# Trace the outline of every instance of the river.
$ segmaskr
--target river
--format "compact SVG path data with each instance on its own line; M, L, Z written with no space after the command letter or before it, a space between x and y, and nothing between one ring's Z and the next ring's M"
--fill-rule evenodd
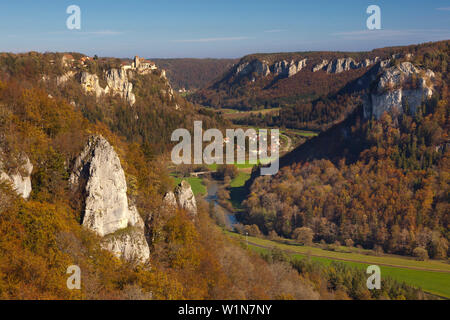
M233 228L234 225L238 223L234 213L230 211L219 204L217 194L220 186L219 183L215 180L209 180L208 184L207 185L207 195L205 198L206 201L210 203L214 203L215 211L218 208L224 212L226 218L226 222L228 227Z

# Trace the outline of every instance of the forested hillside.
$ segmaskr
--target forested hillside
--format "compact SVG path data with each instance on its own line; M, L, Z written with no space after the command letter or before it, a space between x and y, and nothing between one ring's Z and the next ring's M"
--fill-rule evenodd
M247 211L245 221L250 224L257 224L265 234L275 232L284 237L295 238L310 235L317 242L356 245L383 252L441 259L449 255L450 228L449 129L449 41L440 43L428 44L408 48L414 55L411 63L398 60L377 76L371 86L359 97L363 100L378 98L403 91L404 97L400 102L404 107L399 113L388 108L393 101L384 101L385 112L379 117L369 117L361 102L345 121L324 132L284 157L281 161L283 168L276 177L259 177L252 183L249 196L245 203ZM411 111L412 99L408 102L406 94L424 88L426 80L417 78L413 75L402 83L387 83L387 88L378 96L383 77L394 74L402 76L400 68L418 66L434 76L433 96L420 102L415 110ZM303 115L293 112L293 118ZM422 80L422 88L416 84Z
M345 278L334 278L331 269L318 268L276 257L261 257L224 235L211 217L211 210L201 199L197 200L195 215L183 206L168 206L167 197L174 185L164 161L171 148L170 137L172 129L181 127L192 128L193 120L203 120L204 126L221 128L225 125L220 116L193 105L171 91L171 87L160 70L124 69L128 62L104 58L89 59L79 54L26 53L18 55L0 54L0 234L0 299L391 299L421 299L425 296L418 290L385 278L382 291L372 292L367 289L359 271L347 269ZM113 233L103 236L86 226L87 200L95 203L97 209L108 205L114 207L120 199L127 207L122 209L137 215L135 224L123 226ZM417 223L431 226L441 223L446 207L425 201L437 183L442 183L439 175L430 176L424 171L421 176L432 180L414 181L418 194L411 204L428 211L432 205L439 209L436 214ZM143 247L148 248L149 258L143 262L129 255L141 247L128 246L139 227L145 235ZM69 290L67 286L67 267L78 265L82 272L81 290ZM441 157L421 158L428 150L416 154L416 162L400 162L406 166L424 166L423 170L440 163ZM432 241L437 256L443 252L444 239L433 228ZM30 181L30 194L13 190L23 182ZM436 114L442 102L438 102L420 118L425 122L429 113ZM123 247L123 252L114 251L104 245L106 240ZM428 130L428 122L418 126L406 125L407 130ZM255 220L263 231L271 231L265 220L259 218ZM180 198L180 192L193 192L188 184L174 191ZM289 229L279 229L277 222L272 229L289 236ZM290 208L291 200L286 200L278 209ZM271 203L262 210L271 210L271 205L277 203L272 194ZM110 192L122 197L109 200ZM370 143L377 142L382 137L374 136ZM259 214L250 211L250 221ZM337 176L331 179L343 187ZM309 210L304 221L309 221ZM427 146L428 133L424 133ZM254 186L255 195L260 191ZM439 197L449 196L440 192ZM253 207L258 210L258 202Z
M376 59L383 60L395 51L390 49L363 53L308 52L252 55L243 58L220 79L208 87L201 90L194 96L193 100L202 104L213 107L219 107L234 108L242 110L249 110L261 108L272 108L293 106L314 100L321 96L335 93L344 87L347 83L358 78L363 75ZM337 59L351 59L355 62L368 60L367 64L351 68L349 60L348 66L344 66L345 73L331 66ZM330 64L330 71L324 64L324 69L315 69L323 63ZM299 66L296 61L301 62Z
M183 89L190 91L195 91L205 87L215 80L222 76L228 69L238 62L238 59L188 59L154 59L155 63L161 68L167 70L167 75L174 88L178 90Z
M46 59L58 61L58 56L33 54L3 56L0 86L0 143L1 171L7 174L21 174L21 159L26 156L34 166L31 175L32 193L25 199L17 195L7 181L2 180L0 190L0 299L309 299L347 297L343 288L327 288L326 281L318 283L321 273L300 275L287 261L266 261L224 236L209 216L208 206L199 201L195 220L183 209L168 210L163 204L163 197L173 184L160 157L164 155L166 135L160 132L163 126L189 124L190 119L208 118L200 115L188 103L178 100L190 117L179 117L174 106L164 104L164 97L158 98L159 80L145 77L133 79L136 91L136 104L132 108L125 100L113 96L93 97L79 90L76 78L66 82L60 91L50 75L48 79ZM111 144L120 159L128 188L127 195L144 221L150 250L150 260L144 264L119 259L107 250L101 250L104 239L82 225L86 195L69 188L69 176L73 175L74 163L91 135L100 135ZM78 265L82 271L82 290L68 290L66 269L72 265ZM386 291L383 297L395 299L405 294L403 290ZM419 290L408 289L410 298L423 296ZM368 290L362 288L362 298L373 298ZM95 149L92 157L98 157L100 150ZM128 228L113 235L120 237ZM154 115L140 123L139 118ZM161 117L164 107L167 114ZM104 163L103 171L110 163ZM55 76L65 71L61 69Z
M258 110L274 108L281 108L279 112L262 114L258 117L248 117L235 122L239 125L245 124L262 127L269 126L285 128L323 130L343 121L362 103L362 98L378 73L381 66L395 65L403 61L410 61L415 65L425 68L432 66L442 53L448 51L448 41L403 47L393 47L378 49L368 52L355 53L335 52L310 52L250 55L244 58L221 79L212 85L196 93L190 100L214 108L232 108L242 110ZM448 68L445 64L439 68Z

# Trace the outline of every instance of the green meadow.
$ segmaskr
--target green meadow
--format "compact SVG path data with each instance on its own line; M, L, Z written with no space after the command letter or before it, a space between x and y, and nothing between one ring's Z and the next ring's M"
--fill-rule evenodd
M175 186L180 184L182 180L186 180L191 186L192 189L195 196L200 195L205 195L207 192L206 186L203 183L202 179L197 177L180 178L174 177L173 176Z
M363 250L360 254L358 249L351 250L347 248L348 252L335 251L331 251L316 247L310 246L301 246L293 243L289 244L248 236L249 248L261 253L266 252L271 248L277 248L282 250L295 259L302 259L307 258L325 264L329 264L333 261L338 261L354 267L365 269L370 265L377 265L381 268L382 276L388 276L398 281L406 283L413 286L422 288L426 292L446 298L450 298L450 264L445 261L432 260L426 261L418 261L412 258L393 255L387 255L379 256L369 255L367 250ZM232 237L240 239L245 242L245 237L231 232L226 233ZM344 246L336 250L345 250Z

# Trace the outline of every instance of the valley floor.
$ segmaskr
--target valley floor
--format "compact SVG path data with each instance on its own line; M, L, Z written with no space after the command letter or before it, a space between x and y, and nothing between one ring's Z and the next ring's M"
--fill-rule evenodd
M284 240L275 241L248 236L248 238L239 234L225 231L231 237L238 239L246 244L248 239L248 244L249 248L261 253L267 252L275 248L279 249L296 259L301 259L308 258L314 261L325 264L329 264L333 261L339 261L352 266L365 269L370 265L377 265L381 267L382 277L387 276L399 281L418 287L422 288L424 291L443 298L450 298L450 264L444 261L433 260L425 261L418 261L410 258L393 255L374 256L363 250L360 254L358 248L351 248L341 247L339 251L331 251L316 247L308 246L302 246L291 240Z

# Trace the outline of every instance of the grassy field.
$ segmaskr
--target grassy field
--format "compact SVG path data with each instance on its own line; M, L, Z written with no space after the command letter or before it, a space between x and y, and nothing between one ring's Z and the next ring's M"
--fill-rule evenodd
M203 183L202 179L197 177L193 177L183 178L184 179L173 177L174 181L174 185L176 186L180 184L182 180L186 180L191 186L194 194L195 196L200 195L205 195L207 191L206 187Z
M389 276L399 281L421 288L427 292L444 297L450 298L450 265L443 261L432 260L430 261L419 261L405 257L391 255L379 256L373 256L354 251L348 252L340 252L324 250L320 248L288 244L252 237L248 237L249 247L259 252L267 252L268 248L278 248L288 253L294 258L300 259L308 257L312 260L329 265L333 261L338 261L356 267L365 269L370 265L379 265L383 276ZM245 237L234 233L226 232L231 236L245 241ZM264 246L265 248L257 247Z
M235 163L234 165L239 169L250 169L254 167L256 165L254 164L250 164L247 160L245 164L239 164ZM260 159L256 162L259 164L267 164L271 162L276 159L275 157L269 158L261 159ZM216 171L218 167L218 165L216 164L207 165L209 166L207 167L212 171Z
M251 175L248 173L243 172L239 172L237 176L231 181L230 186L232 188L237 188L242 187L244 186L246 181L250 178Z
M280 132L289 135L296 135L307 138L319 136L317 132L302 130L288 129L290 130L284 130Z
M269 114L278 114L280 110L280 108L272 108L270 109L264 109L249 111L240 111L232 109L221 109L219 110L223 112L224 119L225 118L232 120L240 119L252 116L257 116L260 114L264 115Z
M255 165L253 164L246 163L244 164L235 164L235 166L239 169L246 169L251 168ZM212 171L216 171L218 167L218 165L216 164L207 165L209 166L207 167Z
M244 173L246 172L239 171L239 172L238 176L233 179L230 184L230 200L233 206L236 210L238 210L242 209L242 203L245 199L246 192L244 186L247 180L250 179L250 173Z

